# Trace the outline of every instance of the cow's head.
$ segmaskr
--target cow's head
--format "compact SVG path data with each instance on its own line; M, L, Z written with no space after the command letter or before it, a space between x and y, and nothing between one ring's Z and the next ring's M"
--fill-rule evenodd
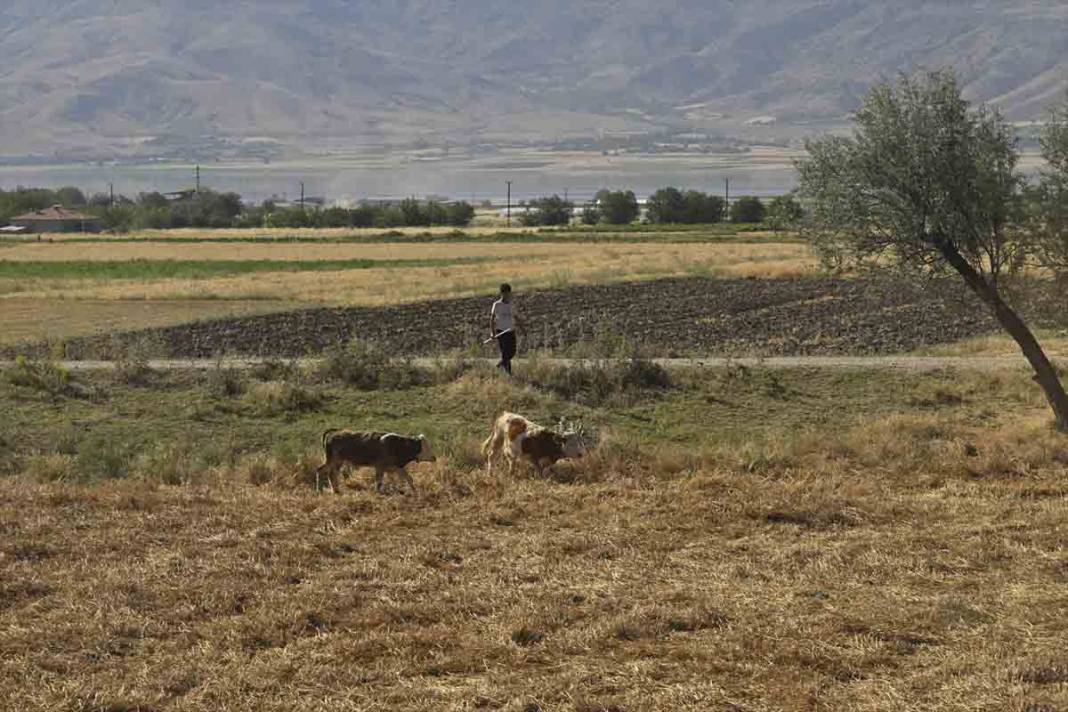
M560 417L557 429L562 435L564 458L576 458L581 457L597 447L599 440L599 434L596 429L581 420L575 421L570 421L565 417Z
M436 460L431 443L422 433L418 437L420 444L420 450L416 460L423 462L433 462Z
M563 453L566 458L572 459L582 457L589 449L582 434L574 432L564 433Z

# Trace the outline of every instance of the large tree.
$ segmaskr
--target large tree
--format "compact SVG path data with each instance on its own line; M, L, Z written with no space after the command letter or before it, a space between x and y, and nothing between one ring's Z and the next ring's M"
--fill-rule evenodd
M597 202L602 214L602 221L608 224L619 225L631 224L640 214L640 209L635 194L631 191L614 191L602 190L597 195Z
M1032 235L1035 239L1037 255L1044 265L1062 275L1068 273L1068 97L1061 104L1053 109L1043 132L1041 143L1046 166L1037 185L1028 190L1029 226Z
M856 114L853 135L829 137L808 144L809 157L798 162L801 195L809 202L815 247L823 257L843 263L864 263L879 268L902 269L919 275L955 271L1017 343L1030 364L1052 408L1059 428L1068 430L1068 397L1054 368L1028 326L1007 301L1002 277L1023 265L1030 239L1017 220L1023 179L1017 168L1018 152L1013 128L994 110L965 102L955 75L948 70L908 76L873 88Z
M764 219L766 210L764 205L760 198L755 196L744 196L737 199L731 206L730 211L731 221L734 223L761 223Z

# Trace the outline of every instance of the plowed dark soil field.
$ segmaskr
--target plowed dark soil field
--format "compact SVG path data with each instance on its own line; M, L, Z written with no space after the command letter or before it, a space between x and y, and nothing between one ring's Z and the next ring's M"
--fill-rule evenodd
M517 305L530 324L522 338L523 349L547 348L563 352L596 338L600 332L624 334L656 356L721 355L857 355L898 353L994 332L998 328L981 306L953 283L923 288L885 281L820 278L777 280L683 278L613 285L587 286L517 295ZM376 343L392 354L425 356L474 347L488 334L487 314L493 297L455 299L377 308L325 308L202 322L154 330L77 340L66 345L69 357L104 357L130 343L151 341L159 355L188 358L234 355L293 357L313 355L354 337ZM1033 322L1051 325L1057 315L1032 314Z

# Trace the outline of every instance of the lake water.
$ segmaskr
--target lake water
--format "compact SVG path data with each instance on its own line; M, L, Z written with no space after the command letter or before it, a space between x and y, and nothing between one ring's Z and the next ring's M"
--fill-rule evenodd
M677 160L661 157L598 157L594 160L571 161L554 157L499 157L488 160L388 160L375 165L327 161L266 164L206 164L201 166L201 185L217 190L238 192L246 201L259 202L274 196L297 199L303 181L307 197L324 197L329 201L354 201L364 198L394 198L435 195L472 201L504 201L507 181L512 181L513 202L555 193L579 200L587 199L602 188L631 189L641 198L664 186L723 193L725 179L730 179L732 196L751 194L766 196L784 193L795 187L795 173L787 160L762 158L749 161L742 157L712 157L707 162L689 157ZM106 193L111 183L117 193L133 196L142 191L176 191L194 186L194 166L171 164L129 165L103 165L86 164L55 166L0 166L0 188L77 186L87 193Z

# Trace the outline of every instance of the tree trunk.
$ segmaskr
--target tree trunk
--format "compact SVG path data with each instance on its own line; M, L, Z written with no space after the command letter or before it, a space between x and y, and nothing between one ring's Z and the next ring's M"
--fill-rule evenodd
M1041 386L1055 415L1058 430L1068 431L1068 396L1055 369L1026 323L1001 297L997 289L988 283L964 258L950 242L941 248L942 253L951 266L959 273L970 288L990 307L999 323L1016 342L1035 372L1034 380Z

